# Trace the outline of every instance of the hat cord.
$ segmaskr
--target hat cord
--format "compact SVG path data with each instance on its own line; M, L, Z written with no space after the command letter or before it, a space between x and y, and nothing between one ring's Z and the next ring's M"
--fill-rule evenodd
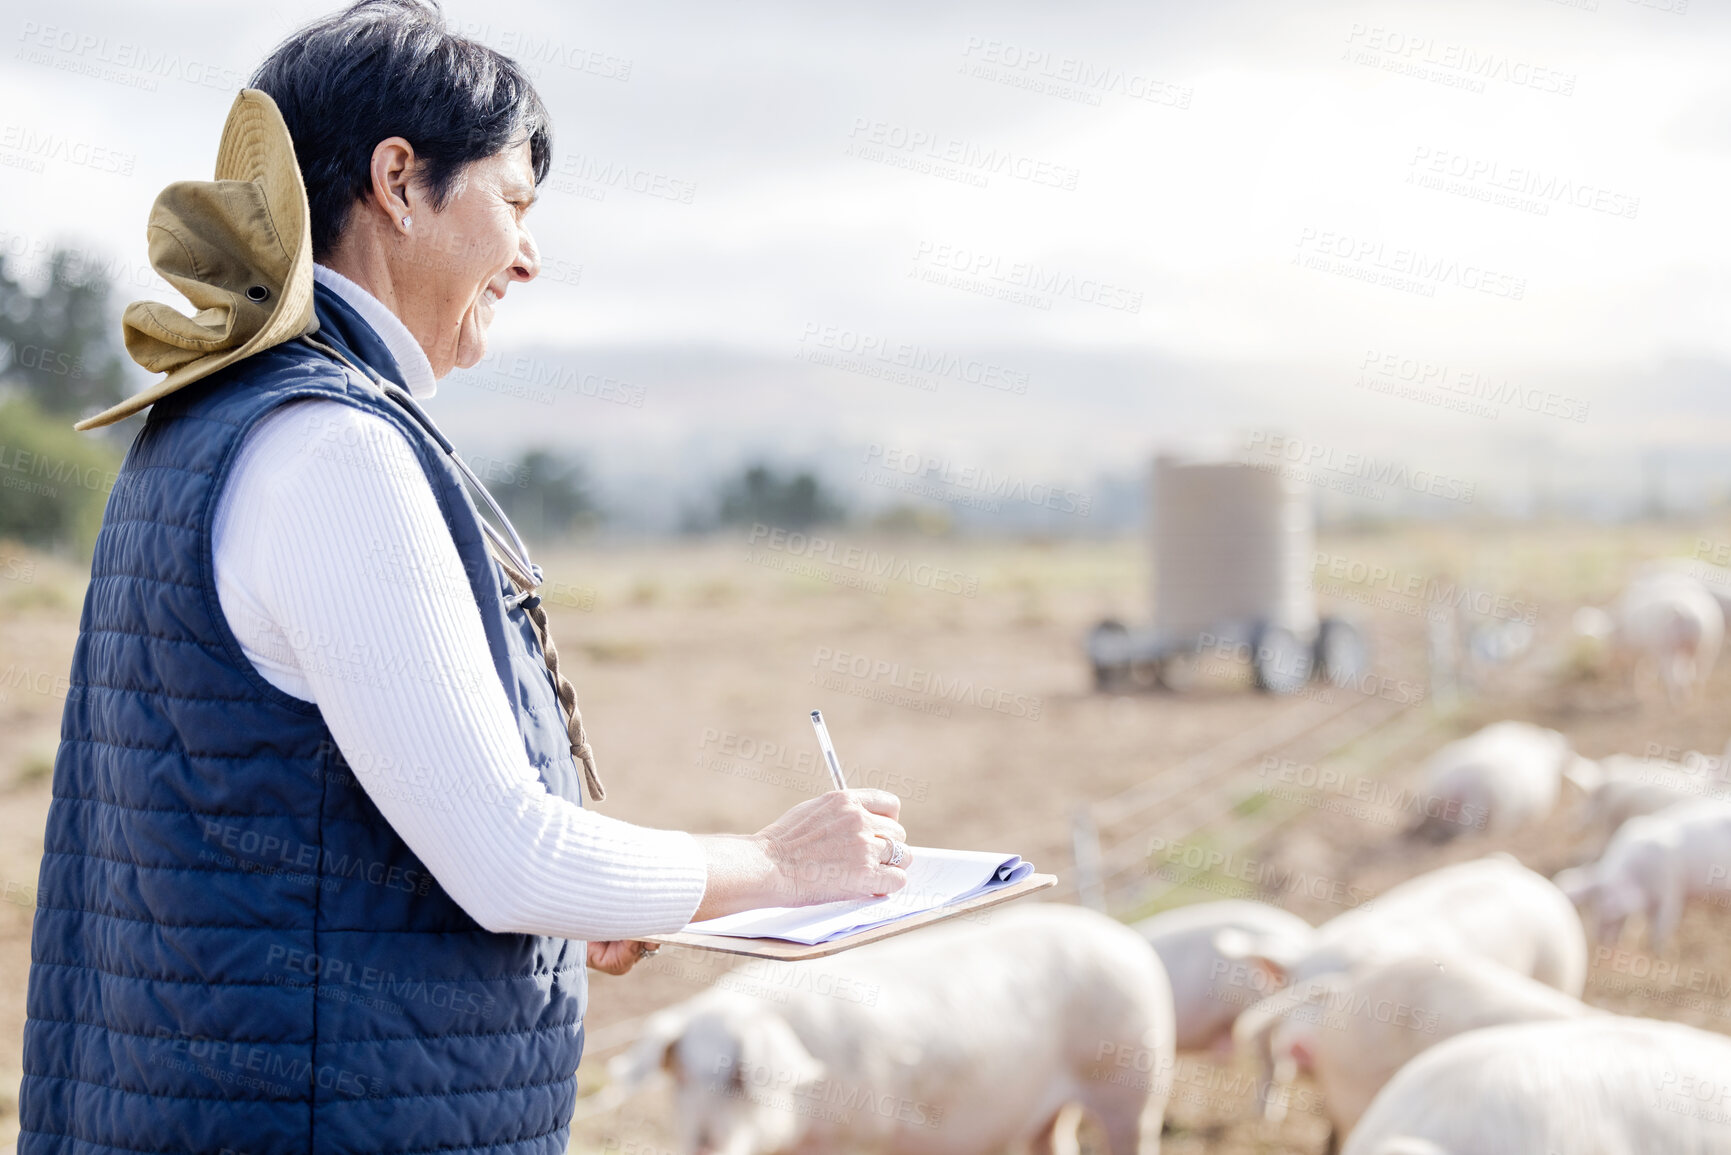
M540 583L529 574L523 573L498 545L489 542L489 549L519 591L519 604L526 612L537 633L546 667L554 681L558 698L565 712L571 754L582 767L585 787L594 801L603 801L607 795L597 769L595 756L587 737L574 686L561 671L557 649L550 631L541 598L535 592Z
M304 333L299 339L354 371L359 376L374 383L386 396L416 420L459 468L459 473L481 492L487 504L503 521L510 536L509 544L485 518L480 519L489 552L504 570L519 593L509 601L526 612L536 632L545 665L553 679L558 700L564 712L570 753L582 768L584 785L592 801L604 801L606 794L586 732L574 686L561 671L559 657L537 589L541 584L539 567L528 561L527 551L508 518L477 475L459 458L451 442L439 431L430 418L409 396L370 371L365 371L333 347Z

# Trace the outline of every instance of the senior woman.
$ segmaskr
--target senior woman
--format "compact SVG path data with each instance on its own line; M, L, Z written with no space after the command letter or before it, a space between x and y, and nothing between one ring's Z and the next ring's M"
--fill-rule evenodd
M573 1104L589 966L621 974L646 950L636 937L739 910L885 894L905 884L897 799L879 791L835 791L799 804L755 836L707 836L640 828L582 808L601 789L573 691L559 672L522 542L478 513L452 448L418 407L448 371L481 359L490 322L514 283L533 281L540 262L525 221L551 154L547 113L509 59L448 32L437 13L407 0L369 0L304 29L275 50L237 100L219 146L215 181L171 184L153 207L151 261L199 310L193 317L148 301L126 310L128 351L165 378L83 428L151 407L115 486L96 547L57 759L34 929L20 1112L22 1153L563 1152Z

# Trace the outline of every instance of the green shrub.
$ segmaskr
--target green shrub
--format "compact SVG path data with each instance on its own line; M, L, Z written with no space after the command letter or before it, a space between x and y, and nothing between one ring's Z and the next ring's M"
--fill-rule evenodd
M26 398L16 397L0 402L0 536L43 545L71 544L85 549L94 541L108 494L113 485L120 460L109 445L72 429L68 417L47 415Z

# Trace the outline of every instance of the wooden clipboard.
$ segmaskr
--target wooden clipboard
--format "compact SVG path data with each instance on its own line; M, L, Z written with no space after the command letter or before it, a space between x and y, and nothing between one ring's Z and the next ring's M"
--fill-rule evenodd
M1020 898L1056 886L1056 875L1036 873L1010 885L993 890L979 896L821 943L809 945L776 938L749 938L677 932L671 934L642 936L641 941L737 955L788 961L822 958Z

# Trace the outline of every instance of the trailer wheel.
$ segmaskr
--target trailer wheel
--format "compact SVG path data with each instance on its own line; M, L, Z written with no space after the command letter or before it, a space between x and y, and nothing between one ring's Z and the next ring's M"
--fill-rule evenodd
M1257 688L1265 692L1283 695L1293 693L1302 687L1310 677L1313 659L1311 648L1302 643L1292 632L1282 627L1263 624L1253 632L1251 660Z
M1125 625L1115 619L1105 619L1096 624L1088 634L1086 648L1091 664L1096 690L1106 692L1113 690L1123 682L1129 673L1128 648L1129 631Z
M1320 624L1314 648L1314 664L1317 678L1327 681L1338 688L1354 684L1366 671L1369 663L1369 645L1363 634L1353 623L1341 618L1325 617Z

